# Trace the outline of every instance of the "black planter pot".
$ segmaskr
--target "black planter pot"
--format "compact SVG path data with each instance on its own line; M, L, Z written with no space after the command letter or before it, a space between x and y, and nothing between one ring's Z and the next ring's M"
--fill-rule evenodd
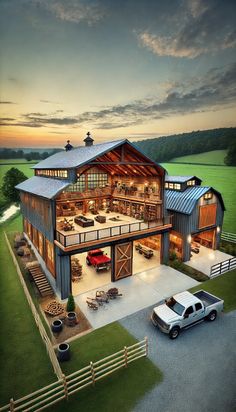
M62 321L59 319L55 320L54 320L51 325L51 329L53 333L58 333L62 331L63 325Z
M68 326L75 326L77 323L77 314L74 312L68 312L67 317L67 322Z
M65 343L61 343L58 347L58 352L57 356L59 361L61 362L70 360L70 349L69 344Z

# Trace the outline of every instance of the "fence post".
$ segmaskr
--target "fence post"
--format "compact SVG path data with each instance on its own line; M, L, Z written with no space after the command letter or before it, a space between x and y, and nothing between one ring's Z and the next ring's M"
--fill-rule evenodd
M125 363L125 367L129 366L128 365L128 355L127 348L125 345L124 350Z
M14 400L12 397L10 400L10 411L13 412L15 411L14 404Z
M145 354L147 358L148 355L148 339L149 338L145 337L145 345L146 353Z
M94 368L92 360L90 363L91 377L92 375L93 387L95 384L95 375Z
M63 374L62 376L64 388L65 396L68 401L68 389L67 385L66 376Z

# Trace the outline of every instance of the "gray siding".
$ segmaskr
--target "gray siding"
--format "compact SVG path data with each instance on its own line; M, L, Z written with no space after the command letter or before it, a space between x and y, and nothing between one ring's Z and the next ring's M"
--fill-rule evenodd
M23 216L38 230L51 242L54 242L54 238L55 216L55 208L54 201L46 200L42 199L38 197L34 196L36 200L38 199L43 203L43 207L46 212L47 217L45 220L45 215L41 214L37 207L33 207L31 202L26 203L21 201L21 211Z
M61 255L61 250L57 247L55 247L56 271L56 283L57 289L61 295L61 299L64 299L69 298L68 297L71 292L71 288L70 269L70 256L68 255Z
M169 231L164 233L163 233L161 237L161 263L165 264L168 261L169 257Z

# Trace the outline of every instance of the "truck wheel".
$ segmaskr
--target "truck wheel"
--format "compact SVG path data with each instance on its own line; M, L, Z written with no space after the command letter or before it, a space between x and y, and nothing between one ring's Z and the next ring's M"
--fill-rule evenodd
M86 258L86 262L88 266L92 266L91 265L90 261Z
M99 268L97 266L96 268L96 272L98 273L99 272Z
M169 338L173 340L174 339L176 339L179 335L180 331L179 327L174 327L169 333Z
M214 311L210 312L211 313L207 316L207 320L212 322L213 321L215 320L217 316L217 312L215 311Z

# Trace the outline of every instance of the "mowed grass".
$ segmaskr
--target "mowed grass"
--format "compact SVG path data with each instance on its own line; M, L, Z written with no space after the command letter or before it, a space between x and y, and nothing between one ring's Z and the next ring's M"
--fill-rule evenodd
M127 412L133 409L138 400L148 391L149 391L162 380L162 373L148 358L142 358L130 364L127 368L123 368L96 383L94 387L89 387L81 391L70 398L68 402L62 402L50 410L60 412L66 410L75 411L84 411L88 412L101 411ZM71 361L63 364L63 371L68 374L78 369L88 365L91 360L96 361L122 349L125 345L129 346L137 342L117 321L105 327L99 329L77 340L70 343L72 354Z
M8 403L11 397L17 399L38 389L56 380L50 361L30 310L4 238L3 230L9 232L22 230L22 216L20 215L0 227L0 241L2 246L0 252L0 262L1 268L0 285L1 295L0 310L2 322L1 330L0 351L1 355L0 360L1 381L0 392L0 406ZM141 397L155 385L162 381L162 373L148 358L142 358L131 364L127 368L123 368L96 384L96 386L87 388L76 394L67 402L58 403L54 408L50 407L50 411L63 411L69 409L73 411L102 411L130 411ZM71 361L62 365L63 371L68 374L88 364L91 360L96 361L136 342L134 338L117 322L95 331L81 338L70 343L72 355Z
M236 207L236 192L235 188L236 174L236 167L198 165L184 164L165 163L161 165L163 165L170 175L195 175L203 180L202 185L211 186L217 190L222 194L226 209L224 217L223 230L232 233L236 233L236 221L235 217Z
M228 312L236 309L236 270L233 270L217 277L213 279L207 281L203 284L190 289L191 293L202 289L224 300L224 312Z
M0 361L0 372L1 376L0 395L0 405L8 403L11 397L18 398L54 381L57 377L54 373L44 345L40 336L30 309L21 285L4 237L3 230L12 231L22 230L21 225L22 217L18 216L12 220L7 224L1 225L0 230L0 288L1 292L0 309L1 318Z
M225 165L224 160L227 154L227 150L213 150L215 151L211 151L187 156L178 157L171 159L171 162L188 163L210 164L217 165Z

